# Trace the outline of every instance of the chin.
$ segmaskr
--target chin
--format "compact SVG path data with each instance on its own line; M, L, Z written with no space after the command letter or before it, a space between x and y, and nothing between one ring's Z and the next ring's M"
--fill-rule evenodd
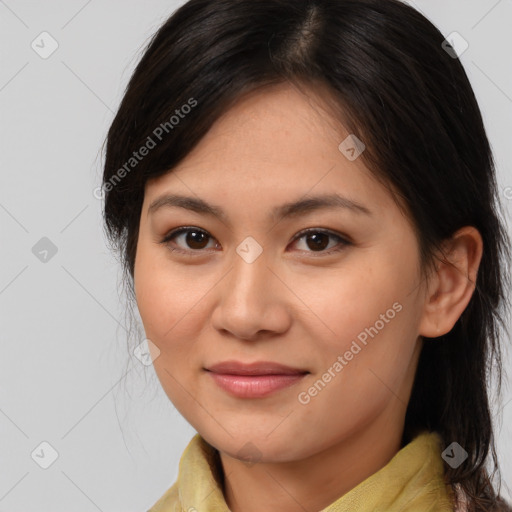
M301 458L305 454L299 454L297 443L288 436L289 442L285 442L283 435L268 435L268 432L264 433L251 433L250 429L240 429L239 433L235 434L231 437L228 433L223 430L215 433L197 430L200 434L208 443L221 452L232 458L246 462L249 464L259 462L269 463L280 462L286 462Z

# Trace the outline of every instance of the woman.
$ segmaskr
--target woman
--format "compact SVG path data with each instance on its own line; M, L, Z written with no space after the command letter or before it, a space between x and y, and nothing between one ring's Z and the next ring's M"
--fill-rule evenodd
M489 368L501 368L498 324L505 327L508 239L500 216L493 159L478 106L463 67L441 33L417 11L394 0L191 0L176 11L154 36L135 71L107 137L104 175L105 219L108 234L121 252L130 290L140 312L155 371L170 400L197 432L181 458L178 480L151 508L151 512L182 510L247 512L264 510L383 511L508 510L485 463L490 457L498 471L488 395Z

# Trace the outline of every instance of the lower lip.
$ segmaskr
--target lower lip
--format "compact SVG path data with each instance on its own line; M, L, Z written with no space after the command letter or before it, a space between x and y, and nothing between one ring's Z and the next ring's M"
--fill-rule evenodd
M279 390L290 386L300 381L306 374L293 374L285 375L281 374L269 375L243 375L221 374L209 371L209 373L217 384L223 389L236 397L245 398L261 398Z

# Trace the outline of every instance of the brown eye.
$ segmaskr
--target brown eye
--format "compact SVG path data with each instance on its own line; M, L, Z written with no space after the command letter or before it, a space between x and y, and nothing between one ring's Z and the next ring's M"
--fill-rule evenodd
M180 252L200 251L206 248L210 240L214 240L206 231L192 227L182 227L170 233L160 242L167 245L173 250ZM176 243L176 241L180 241L181 245ZM176 249L175 245L179 245Z
M311 230L304 231L298 234L294 242L304 239L304 244L306 248L300 250L305 250L305 252L314 252L325 253L327 254L341 250L346 246L351 245L351 242L332 232L316 229L309 229ZM330 239L334 239L338 242L331 245L329 247ZM329 250L325 250L328 246Z
M208 248L214 248L218 247L215 240L210 234L203 230L195 227L181 227L169 233L161 242L171 250L191 255L195 252L199 254ZM337 234L332 232L318 229L310 229L301 232L296 236L294 243L304 240L303 248L299 248L302 252L319 253L319 255L328 254L342 250L345 247L351 245L351 242ZM213 246L208 247L208 242L213 242Z
M329 235L322 233L312 233L306 235L306 243L308 247L315 251L324 249L328 246L329 242Z
M193 249L203 249L205 245L205 241L207 243L209 238L207 234L203 232L199 231L188 231L185 235L185 241L188 246Z

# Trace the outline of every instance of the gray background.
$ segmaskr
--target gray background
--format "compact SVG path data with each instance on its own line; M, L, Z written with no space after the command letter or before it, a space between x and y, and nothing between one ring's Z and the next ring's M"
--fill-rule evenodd
M2 353L0 367L0 511L87 511L144 511L155 502L176 479L180 455L194 432L167 399L153 371L128 355L119 266L106 245L101 226L101 203L92 192L100 184L102 157L100 148L127 81L149 37L181 2L154 0L149 2L84 0L39 2L0 0L0 226L0 330ZM410 2L436 24L446 36L456 30L470 45L461 57L480 103L498 166L500 188L509 220L512 212L512 91L511 52L512 0L417 0ZM507 379L502 412L496 431L504 481L512 489L512 396ZM30 45L45 30L60 46L45 60ZM34 253L46 236L58 251L43 262ZM39 465L51 462L52 449L59 457L45 470ZM506 366L512 368L510 354Z

